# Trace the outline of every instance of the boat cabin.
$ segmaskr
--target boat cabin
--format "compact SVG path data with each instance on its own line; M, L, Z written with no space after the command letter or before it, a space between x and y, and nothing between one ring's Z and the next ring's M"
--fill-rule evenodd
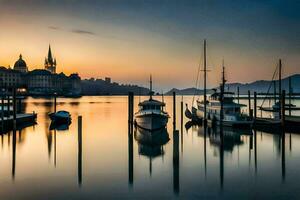
M144 101L138 104L138 105L141 111L142 110L152 110L163 111L163 109L165 105L165 103L152 99L146 101Z

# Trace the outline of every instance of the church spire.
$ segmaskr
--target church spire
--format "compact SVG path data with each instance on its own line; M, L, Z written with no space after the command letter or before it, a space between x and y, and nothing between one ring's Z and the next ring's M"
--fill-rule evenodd
M45 60L45 69L51 72L52 73L56 73L56 59L53 57L50 44L49 43L48 55Z
M49 43L48 57L48 61L52 61L52 56L51 47Z

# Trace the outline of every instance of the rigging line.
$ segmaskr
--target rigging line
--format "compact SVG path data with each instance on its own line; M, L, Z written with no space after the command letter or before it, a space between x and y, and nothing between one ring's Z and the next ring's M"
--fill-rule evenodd
M199 77L201 72L201 62L202 60L201 55L199 60L197 74L196 82L196 86L195 84L196 89L198 88ZM195 90L192 101L192 107L194 105L194 101L197 91L197 90Z
M268 88L267 93L264 99L263 100L263 101L260 107L262 107L265 101L267 96L268 96L273 83L275 77L277 76L278 72L278 67L279 67L277 63L276 66L276 67L272 77L272 79Z

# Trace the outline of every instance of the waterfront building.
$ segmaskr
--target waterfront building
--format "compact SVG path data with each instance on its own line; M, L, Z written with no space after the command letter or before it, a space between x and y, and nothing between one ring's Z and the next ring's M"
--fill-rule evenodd
M3 67L0 66L0 87L20 87L24 85L23 73L17 70L12 69Z
M109 84L111 83L111 78L109 77L105 77L105 82Z
M0 66L0 88L11 88L15 87L24 89L28 95L50 95L55 93L59 95L75 96L79 96L81 93L81 79L79 75L75 73L68 76L61 72L62 73L56 74L56 59L53 59L51 51L51 47L49 46L48 56L45 61L45 69L36 69L29 72L26 62L22 59L22 55L20 55L19 59L16 61L13 69Z

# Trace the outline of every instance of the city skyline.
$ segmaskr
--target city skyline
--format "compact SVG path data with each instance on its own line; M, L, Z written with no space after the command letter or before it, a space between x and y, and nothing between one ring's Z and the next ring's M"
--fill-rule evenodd
M0 36L0 66L12 66L21 53L28 64L30 70L43 67L44 60L50 43L58 62L57 71L67 73L78 72L82 78L110 77L119 82L136 84L146 86L149 74L153 74L155 86L160 89L168 89L173 87L184 88L195 86L196 72L202 55L203 39L207 39L208 45L208 64L211 70L208 76L208 85L213 86L218 85L221 75L221 64L224 57L229 82L250 82L262 79L270 80L279 58L283 59L284 77L298 72L299 54L299 36L300 29L297 22L300 18L297 12L300 4L289 1L252 2L244 1L238 3L219 1L176 1L172 3L165 1L129 1L125 3L121 1L62 1L58 2L54 1L46 2L35 0L24 2L15 0L11 1L2 0L0 9L1 13L0 22L2 29Z

